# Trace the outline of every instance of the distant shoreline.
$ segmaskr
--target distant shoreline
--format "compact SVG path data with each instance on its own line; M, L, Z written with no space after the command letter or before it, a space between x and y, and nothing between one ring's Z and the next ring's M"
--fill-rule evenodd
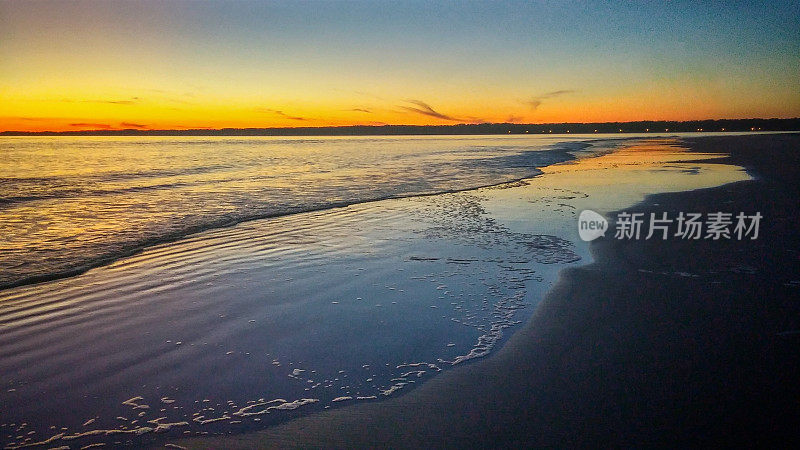
M405 135L494 135L517 134L590 134L628 133L731 132L800 131L800 118L778 119L756 119L717 119L686 121L644 121L622 122L581 123L520 124L516 123L491 123L444 125L366 125L315 127L234 128L208 129L108 129L73 131L1 131L0 136L382 136Z

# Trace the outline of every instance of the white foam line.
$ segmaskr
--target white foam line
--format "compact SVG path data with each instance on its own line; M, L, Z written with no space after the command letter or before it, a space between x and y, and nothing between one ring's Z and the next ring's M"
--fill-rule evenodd
M122 402L122 404L126 405L131 406L135 409L149 409L150 407L149 405L143 404L139 404L136 402L143 400L143 397L139 396L137 396Z
M401 389L409 383L403 382L399 382L401 383L396 383L391 386L387 389L383 390L380 390L380 394L386 396L388 396Z
M223 416L215 418L207 419L206 420L204 415L200 415L193 418L193 421L201 424L202 425L215 422L231 419L231 417L226 414L223 415Z
M54 435L47 439L42 441L29 443L16 446L12 446L4 447L10 449L14 449L30 447L44 445L51 443L60 439L65 435L63 432L58 434Z
M269 412L273 410L293 410L305 405L318 402L320 399L303 398L289 402L283 399L276 399L268 401L263 401L246 406L231 414L235 416L244 417L271 413ZM267 407L259 411L252 412L251 410L263 406ZM277 405L267 406L272 404L277 402Z

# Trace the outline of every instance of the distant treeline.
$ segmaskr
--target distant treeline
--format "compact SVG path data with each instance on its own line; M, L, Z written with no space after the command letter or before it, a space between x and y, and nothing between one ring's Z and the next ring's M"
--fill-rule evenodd
M406 135L484 135L507 134L537 134L550 133L557 134L634 133L713 132L770 131L800 131L800 117L789 119L731 119L684 121L647 121L625 122L586 123L523 124L513 123L492 123L420 126L414 125L386 125L380 126L362 125L335 127L236 128L171 130L146 130L140 129L45 132L28 132L10 131L0 132L0 135L17 135L120 136L311 136Z

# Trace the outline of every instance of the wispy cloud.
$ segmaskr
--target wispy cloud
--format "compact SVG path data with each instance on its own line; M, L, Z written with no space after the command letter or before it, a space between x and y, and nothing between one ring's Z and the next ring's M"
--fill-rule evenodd
M103 99L81 100L77 102L84 103L106 104L119 105L133 105L139 103L142 99L139 97L132 97L128 99ZM77 101L73 100L65 99L63 102L73 103Z
M121 127L128 128L145 129L149 127L147 125L134 123L128 122L123 122L119 124Z
M537 110L544 100L568 94L576 92L573 90L556 90L539 95L533 97L523 102L530 106L533 111Z
M112 128L111 125L102 123L86 123L80 122L82 123L70 123L69 126L72 127L88 128L99 129L108 129Z
M304 117L296 116L289 115L280 110L278 110L267 108L258 108L257 111L271 113L288 119L298 121L306 121L310 119Z
M435 110L428 104L422 101L410 99L405 101L416 106L399 105L399 107L404 110L444 120L458 122L478 122L482 120L475 118L459 118L441 113Z
M373 112L369 109L365 108L353 108L348 111L356 112L360 112L370 114Z
M14 117L9 117L7 118L13 120L30 121L44 121L51 120L51 118L41 117L33 117L18 116Z
M139 97L133 97L132 99L126 100L112 100L100 101L100 103L103 103L119 105L131 105L139 102Z

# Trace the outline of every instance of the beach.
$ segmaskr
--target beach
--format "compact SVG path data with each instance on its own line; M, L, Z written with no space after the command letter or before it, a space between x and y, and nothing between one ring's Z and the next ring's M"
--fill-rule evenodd
M527 161L544 161L535 177L474 189L373 201L249 221L160 244L73 277L2 290L3 402L14 407L3 412L1 424L5 446L165 445L204 448L393 446L549 446L699 444L741 439L744 433L779 437L781 419L796 417L791 383L774 381L776 373L790 381L796 372L796 268L789 264L797 255L790 228L796 190L791 163L797 135L640 138L576 142ZM763 205L764 224L758 241L617 240L611 234L590 243L579 240L577 225L579 211L590 208L612 218L616 211L662 212L723 210L752 212ZM747 413L760 405L763 412L755 419ZM500 154L498 170L513 159ZM769 150L777 155L766 164L762 154Z
M704 163L740 165L755 179L707 189L651 195L628 211L760 211L765 217L759 239L748 241L645 241L601 239L591 244L592 264L562 270L556 283L536 309L532 318L493 356L442 374L402 397L308 416L258 433L210 440L187 440L179 443L188 447L319 447L388 446L392 447L625 446L641 447L730 445L785 446L797 441L799 355L797 349L800 327L797 301L798 245L798 135L689 138L682 142L695 152L731 155Z
M776 0L755 7L748 2L475 2L358 0L206 2L170 1L37 0L0 2L0 450L98 448L641 448L798 447L800 414L800 172L800 2Z
M15 232L4 260L17 282L51 279L0 290L0 402L12 407L0 411L3 446L60 445L146 445L184 436L251 432L317 411L397 396L453 367L490 354L525 322L562 267L585 258L586 249L573 244L572 211L560 204L579 197L560 187L548 187L514 200L515 189L553 163L607 153L629 140L617 138L589 141L580 137L415 137L295 140L278 138L216 139L71 139L5 141L7 151L21 159L41 151L49 158L88 160L41 179L54 188L32 197L11 196L1 218ZM35 169L16 174L6 166L11 192L23 192ZM121 171L109 153L136 159L132 171ZM73 208L83 204L105 213L71 219ZM531 200L540 204L537 220L518 214ZM172 237L187 224L178 214L206 230ZM364 147L383 151L366 163L357 153ZM55 255L52 260L35 257L38 250ZM385 171L384 184L373 181Z

